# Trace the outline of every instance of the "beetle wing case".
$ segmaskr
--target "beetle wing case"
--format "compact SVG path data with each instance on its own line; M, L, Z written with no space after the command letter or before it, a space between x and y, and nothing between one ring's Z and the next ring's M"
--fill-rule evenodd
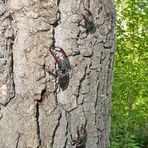
M63 91L68 87L69 83L69 74L68 73L64 75L60 75L59 78L58 83L59 81L60 87Z

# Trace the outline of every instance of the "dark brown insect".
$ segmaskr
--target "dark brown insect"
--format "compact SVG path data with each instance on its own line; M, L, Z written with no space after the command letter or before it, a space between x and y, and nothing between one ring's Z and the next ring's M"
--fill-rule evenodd
M69 83L69 73L65 73L63 74L59 73L58 78L58 82L59 84L61 89L64 90L68 87Z
M75 139L74 140L71 134L71 140L73 141L69 141L72 143L70 144L76 147L74 148L86 148L87 137L87 133L85 128L83 124L82 124L80 128L79 127L78 125L77 130L77 138Z
M50 49L49 48L50 52L54 58L58 65L58 69L56 73L57 74L52 74L54 73L47 71L52 75L58 80L58 84L59 84L61 89L64 90L68 87L69 81L69 73L68 73L70 69L70 63L67 55L63 48L62 48L58 46L54 46L54 44Z
M91 11L90 12L89 8L86 8L83 0L82 0L81 4L82 2L83 12L82 10L81 14L83 17L85 25L84 27L88 30L85 31L88 33L94 33L96 31L96 27L93 15Z

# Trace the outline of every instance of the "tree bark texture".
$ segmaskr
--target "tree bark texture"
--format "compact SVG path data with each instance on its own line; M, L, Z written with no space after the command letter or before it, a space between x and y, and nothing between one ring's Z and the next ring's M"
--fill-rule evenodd
M0 0L0 148L89 148L109 148L109 143L110 123L111 121L109 113L111 106L111 88L115 42L115 19L113 1L111 0L33 0ZM57 80L49 71L56 74L57 64L48 49L54 44L61 47L67 52L71 67L69 74L69 82L68 87L64 90L60 89L58 85ZM93 14L95 30L92 32L87 29L82 13L84 6ZM78 131L83 135L85 140L79 143ZM85 134L80 130L83 127Z

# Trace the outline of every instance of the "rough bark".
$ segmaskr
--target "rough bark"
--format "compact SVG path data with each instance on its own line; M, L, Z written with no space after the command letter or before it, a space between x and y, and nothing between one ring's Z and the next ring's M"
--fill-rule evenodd
M81 127L83 124L87 134L84 148L105 148L109 147L110 117L109 113L111 105L111 88L113 65L115 38L115 21L113 3L111 0L92 0L84 1L86 6L92 13L94 17L96 29L92 32L88 32L84 26L84 20L81 14L82 9L81 0L7 0L9 1L0 0L0 148L50 148L69 148L76 147L76 144L72 146L71 141L76 137L77 131L77 126ZM69 73L70 77L67 89L63 91L57 87L57 80L51 74L46 71L47 69L55 74L57 67L54 59L50 53L49 49L53 43L63 48L66 52L70 61L71 69Z

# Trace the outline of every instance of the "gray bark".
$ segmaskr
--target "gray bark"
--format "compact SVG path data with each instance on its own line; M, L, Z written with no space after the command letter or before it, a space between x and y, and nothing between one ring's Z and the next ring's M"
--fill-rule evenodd
M84 144L82 148L109 148L109 137L111 120L109 113L111 106L111 89L115 43L115 17L114 8L112 0L92 0L84 1L85 6L92 12L95 22L96 27L94 31L87 32L84 20L81 13L83 8L80 0L7 0L9 1L0 0L0 148L67 148L78 147L77 128L83 125L87 135L83 135L85 139ZM66 52L70 61L71 69L69 73L70 78L68 87L64 90L57 88L57 80L50 74L46 70L56 73L57 65L52 55L50 54L49 49L53 43L63 48ZM74 138L77 138L75 145L71 143Z

